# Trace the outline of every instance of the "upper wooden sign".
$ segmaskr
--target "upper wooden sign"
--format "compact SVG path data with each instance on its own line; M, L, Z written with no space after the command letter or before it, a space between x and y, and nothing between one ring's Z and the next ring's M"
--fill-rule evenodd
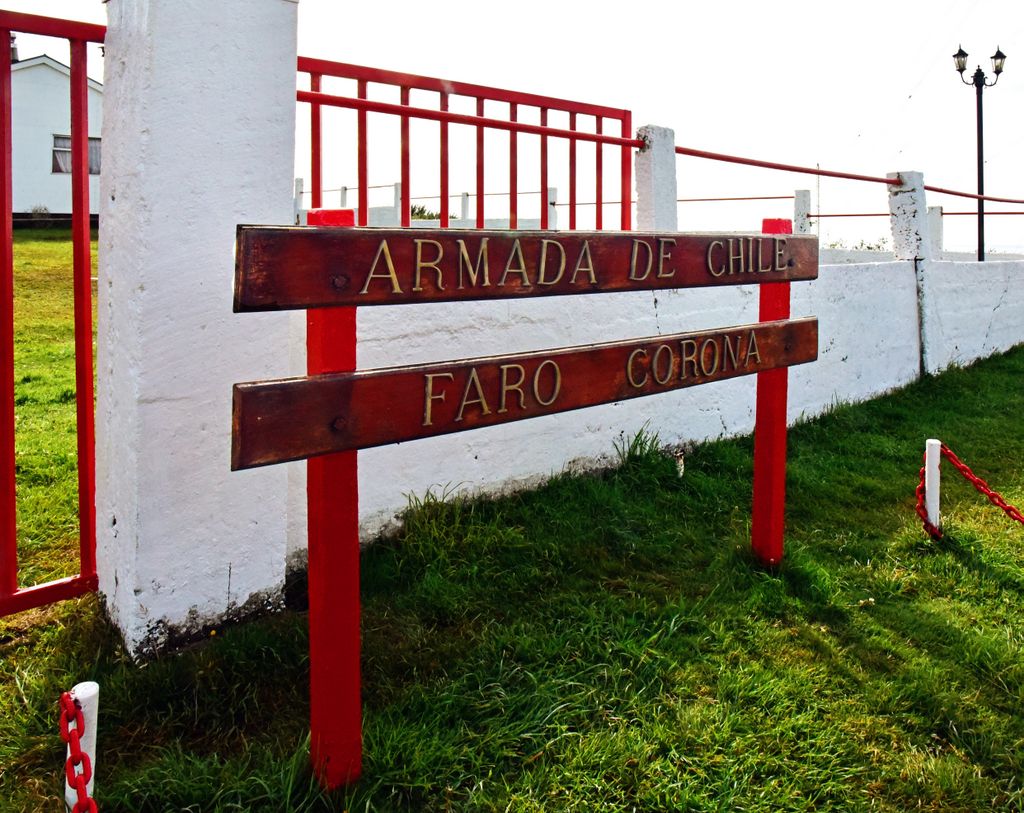
M348 305L380 305L731 285L814 279L818 273L818 245L812 235L716 234L492 231L449 229L371 229L239 226L237 235L235 311L262 311Z

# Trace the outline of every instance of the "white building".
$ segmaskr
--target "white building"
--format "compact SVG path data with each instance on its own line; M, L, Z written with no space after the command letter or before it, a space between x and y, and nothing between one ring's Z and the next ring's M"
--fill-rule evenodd
M20 213L45 210L51 214L70 214L72 197L70 138L70 68L46 55L12 62L13 212ZM99 194L100 142L103 86L99 83L89 79L88 102L90 185L90 208L92 213L98 212Z

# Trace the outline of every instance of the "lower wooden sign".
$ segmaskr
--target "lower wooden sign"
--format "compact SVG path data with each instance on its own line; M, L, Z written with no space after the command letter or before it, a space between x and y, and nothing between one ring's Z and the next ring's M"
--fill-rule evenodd
M818 335L816 318L763 323L538 352L307 377L236 384L233 391L232 469L236 470L456 432L608 403L809 362L817 359Z

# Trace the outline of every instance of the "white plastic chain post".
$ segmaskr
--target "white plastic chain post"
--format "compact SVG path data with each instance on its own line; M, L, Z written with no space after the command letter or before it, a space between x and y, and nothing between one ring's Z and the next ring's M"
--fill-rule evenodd
M82 711L85 732L80 741L81 748L88 756L93 769L93 778L87 783L87 790L90 798L93 794L96 764L96 737L98 714L98 703L99 685L95 682L90 681L80 683L74 686L69 694L79 703ZM65 801L70 811L78 799L76 790L65 781ZM66 757L70 755L70 748Z
M941 442L936 439L928 439L926 443L925 468L925 504L928 521L937 528L941 528L940 515L940 476Z

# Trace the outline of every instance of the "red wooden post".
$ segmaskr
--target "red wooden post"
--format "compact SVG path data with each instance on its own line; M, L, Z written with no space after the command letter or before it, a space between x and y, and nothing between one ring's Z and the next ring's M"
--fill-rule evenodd
M766 566L776 566L781 562L784 548L785 490L787 430L788 370L785 367L757 373L755 425L752 524L752 546L755 556ZM759 285L759 321L767 321L790 318L790 282ZM792 221L783 219L764 219L761 231L767 234L792 234Z
M357 452L347 451L307 460L307 467L311 762L322 784L331 789L356 781L361 774L360 577L359 565ZM356 311L355 307L307 310L307 372L311 375L356 369ZM308 225L355 226L353 210L315 210L308 212Z

